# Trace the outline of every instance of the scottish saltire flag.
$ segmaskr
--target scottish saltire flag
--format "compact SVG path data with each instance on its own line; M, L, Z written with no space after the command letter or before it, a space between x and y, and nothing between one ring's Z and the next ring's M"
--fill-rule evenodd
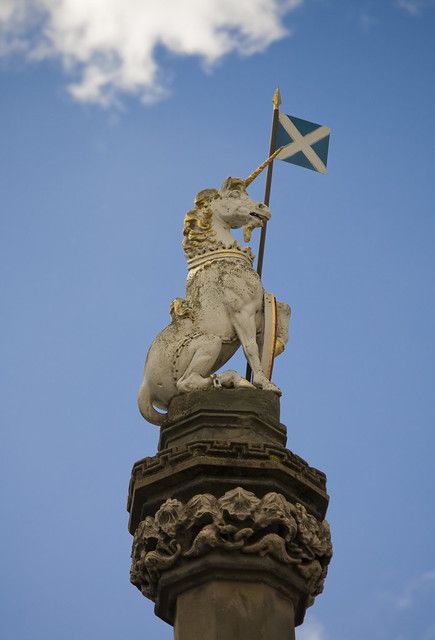
M276 158L310 169L323 173L326 172L330 133L330 129L324 126L297 118L280 112L276 140L276 148L283 146L282 151L278 154Z

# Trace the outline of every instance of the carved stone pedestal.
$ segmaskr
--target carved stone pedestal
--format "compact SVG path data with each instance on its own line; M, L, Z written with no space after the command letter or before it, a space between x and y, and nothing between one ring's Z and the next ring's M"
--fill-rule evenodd
M145 596L154 600L156 615L174 626L177 640L232 640L236 638L288 640L294 636L294 626L303 623L305 611L322 589L332 551L329 528L324 518L328 502L324 475L285 448L286 429L279 421L279 400L274 393L248 389L195 392L174 398L161 434L157 456L139 461L134 465L129 493L130 531L134 536L132 555L131 580Z

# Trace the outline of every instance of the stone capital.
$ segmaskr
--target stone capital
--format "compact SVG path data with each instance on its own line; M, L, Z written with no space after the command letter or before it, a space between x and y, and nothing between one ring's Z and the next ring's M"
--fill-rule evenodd
M281 493L269 492L261 498L241 487L236 487L218 498L210 494L198 494L185 503L173 498L167 499L153 516L147 516L139 525L135 532L132 555L131 580L145 596L156 602L156 613L170 624L174 623L177 598L183 593L197 586L218 580L264 583L275 589L292 602L297 625L302 622L306 607L312 604L316 595L321 592L332 552L329 528L325 520L319 520L310 514L302 504L289 502Z

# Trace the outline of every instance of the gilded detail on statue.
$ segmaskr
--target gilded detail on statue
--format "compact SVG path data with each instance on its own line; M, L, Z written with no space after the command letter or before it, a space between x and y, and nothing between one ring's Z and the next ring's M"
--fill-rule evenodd
M265 292L260 278L253 267L253 255L250 246L241 246L232 233L233 229L243 228L245 241L250 240L253 229L263 226L271 217L270 208L249 198L247 187L271 160L272 156L247 178L227 178L220 189L204 189L196 196L194 208L185 215L183 227L183 248L187 263L188 273L185 298L175 298L170 307L171 323L156 337L149 350L138 398L139 409L146 420L157 425L163 424L164 416L158 409L165 411L175 395L197 390L206 390L217 386L232 387L248 386L272 391L279 395L281 391L270 379L274 357L282 352L288 340L289 305L275 301L274 296ZM241 345L252 371L252 383L236 372L215 373L231 358Z

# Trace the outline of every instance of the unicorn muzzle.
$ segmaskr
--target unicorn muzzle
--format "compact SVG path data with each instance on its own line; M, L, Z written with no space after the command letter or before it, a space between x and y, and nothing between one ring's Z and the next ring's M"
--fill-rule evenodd
M251 211L249 214L252 220L246 224L243 229L243 235L245 242L249 242L251 238L252 233L254 229L259 227L263 227L264 223L268 221L271 217L271 213L269 209L266 205L259 203L255 211Z
M251 216L257 220L261 225L262 226L264 222L270 220L271 216L271 212L267 206L263 204L259 204L257 209L254 211L250 211L250 216Z

